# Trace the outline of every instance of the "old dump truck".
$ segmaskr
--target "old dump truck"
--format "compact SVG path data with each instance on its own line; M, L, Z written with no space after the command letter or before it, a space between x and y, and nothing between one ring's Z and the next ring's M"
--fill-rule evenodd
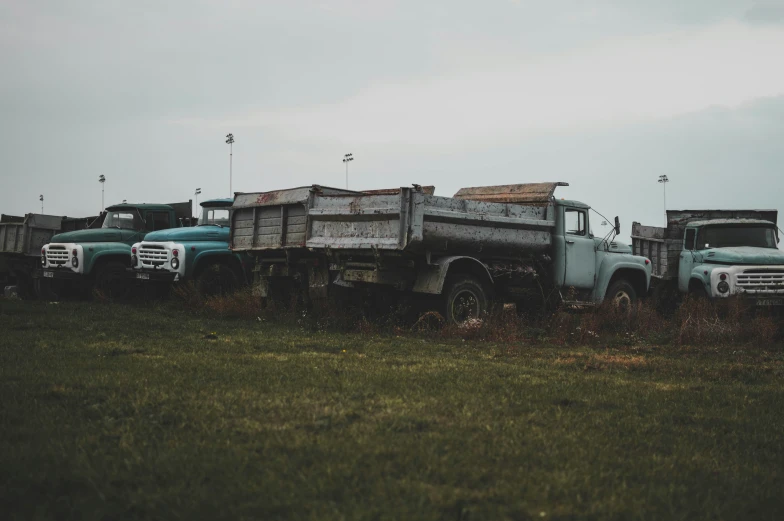
M673 295L683 294L720 299L736 295L752 299L754 304L762 306L784 306L784 252L778 249L777 210L668 210L666 227L646 226L634 221L632 228L633 247L635 254L648 256L652 262L652 291L656 300L666 300Z
M51 279L56 294L86 294L95 288L110 298L122 298L129 293L132 279L125 270L130 267L131 244L143 239L149 232L189 225L192 213L192 205L190 201L181 203L161 204L139 204L123 203L106 208L106 215L101 228L68 232L55 235L41 251L41 265L43 269L43 277Z
M131 250L131 264L134 277L146 284L160 284L166 285L192 280L203 295L227 294L247 283L247 255L242 255L232 252L229 248L230 221L233 198L208 200L201 203L202 210L197 227L191 228L162 230L148 234L143 241L133 244Z
M491 302L515 302L520 307L537 306L556 299L576 304L595 304L607 299L627 306L648 291L651 270L649 260L632 254L628 246L592 235L588 205L580 202L553 199L554 189L566 183L537 183L461 189L454 197L440 197L419 186L368 192L356 192L317 185L271 192L236 194L231 229L231 249L236 252L247 252L254 257L253 288L262 296L275 296L302 288L310 300L326 299L331 289L342 287L396 295L410 294L438 309L449 322L455 323L484 314ZM621 229L616 217L615 234Z
M23 216L0 215L0 288L10 286L9 290L24 298L39 296L46 292L41 283L41 249L56 233L101 226L103 215L79 218L30 213Z

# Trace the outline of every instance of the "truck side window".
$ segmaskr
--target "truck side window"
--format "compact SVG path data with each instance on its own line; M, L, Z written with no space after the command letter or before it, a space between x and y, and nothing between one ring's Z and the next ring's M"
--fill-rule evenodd
M565 233L573 235L577 235L586 236L586 212L581 210L565 209L565 220L564 225Z
M169 216L167 212L148 212L146 216L146 227L148 231L152 231L165 229L169 229Z
M694 250L694 242L696 231L693 227L690 229L686 230L684 242L684 249L689 250Z

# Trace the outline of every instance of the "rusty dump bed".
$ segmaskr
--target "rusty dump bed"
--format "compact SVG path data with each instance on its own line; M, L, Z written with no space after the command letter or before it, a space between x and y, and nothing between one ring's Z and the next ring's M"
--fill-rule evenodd
M677 277L680 253L682 252L685 229L689 223L704 221L741 220L749 219L767 221L777 224L777 210L667 210L667 227L646 226L634 221L632 227L632 245L634 254L650 258L652 265L652 276L661 279L672 279Z
M80 229L88 227L90 222L95 221L97 217L80 219L57 216L30 213L23 216L0 215L0 253L33 256L40 256L42 247L47 244L53 235L62 231L74 229Z
M462 188L453 196L457 199L504 203L537 204L547 205L552 200L555 189L559 186L569 186L568 183L560 182L543 182L541 183L534 183L480 187Z
M524 253L548 250L551 244L551 235L555 225L553 204L512 204L433 196L429 186L365 192L355 192L328 187L312 186L272 192L239 194L235 198L231 232L231 248L236 251L261 251L285 248L297 248L416 253L421 252L520 255Z

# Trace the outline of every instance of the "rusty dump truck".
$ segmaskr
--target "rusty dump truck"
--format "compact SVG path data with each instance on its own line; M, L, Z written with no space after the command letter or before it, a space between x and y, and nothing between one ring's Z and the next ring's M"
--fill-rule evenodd
M390 297L409 295L441 312L448 322L457 323L483 314L492 302L513 302L526 309L556 300L580 304L596 304L608 298L626 306L647 292L651 276L649 260L632 254L628 246L592 234L588 204L553 198L554 189L567 183L538 183L462 189L453 197L434 196L432 187L413 186L396 189L359 192L315 185L271 192L236 194L232 216L230 246L235 252L246 252L254 258L253 285L259 295L277 298L303 293L311 301L327 298L331 291L343 292L347 289ZM614 233L619 233L621 227L616 218Z
M749 300L757 306L784 306L784 253L778 247L777 210L668 210L666 227L648 226L633 222L632 233L634 253L650 257L653 268L652 291L654 300L667 306L680 295L718 299L736 296Z

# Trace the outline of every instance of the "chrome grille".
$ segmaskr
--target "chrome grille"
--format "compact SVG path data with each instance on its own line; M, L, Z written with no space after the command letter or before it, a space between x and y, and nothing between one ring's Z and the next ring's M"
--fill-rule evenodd
M167 262L169 255L168 250L158 246L142 246L139 250L138 258L143 267L151 267L162 266Z
M736 285L746 290L784 290L784 270L768 269L765 270L757 269L755 270L747 270L736 275Z
M57 266L66 265L69 259L69 252L62 246L50 246L46 251L46 257L48 265Z

